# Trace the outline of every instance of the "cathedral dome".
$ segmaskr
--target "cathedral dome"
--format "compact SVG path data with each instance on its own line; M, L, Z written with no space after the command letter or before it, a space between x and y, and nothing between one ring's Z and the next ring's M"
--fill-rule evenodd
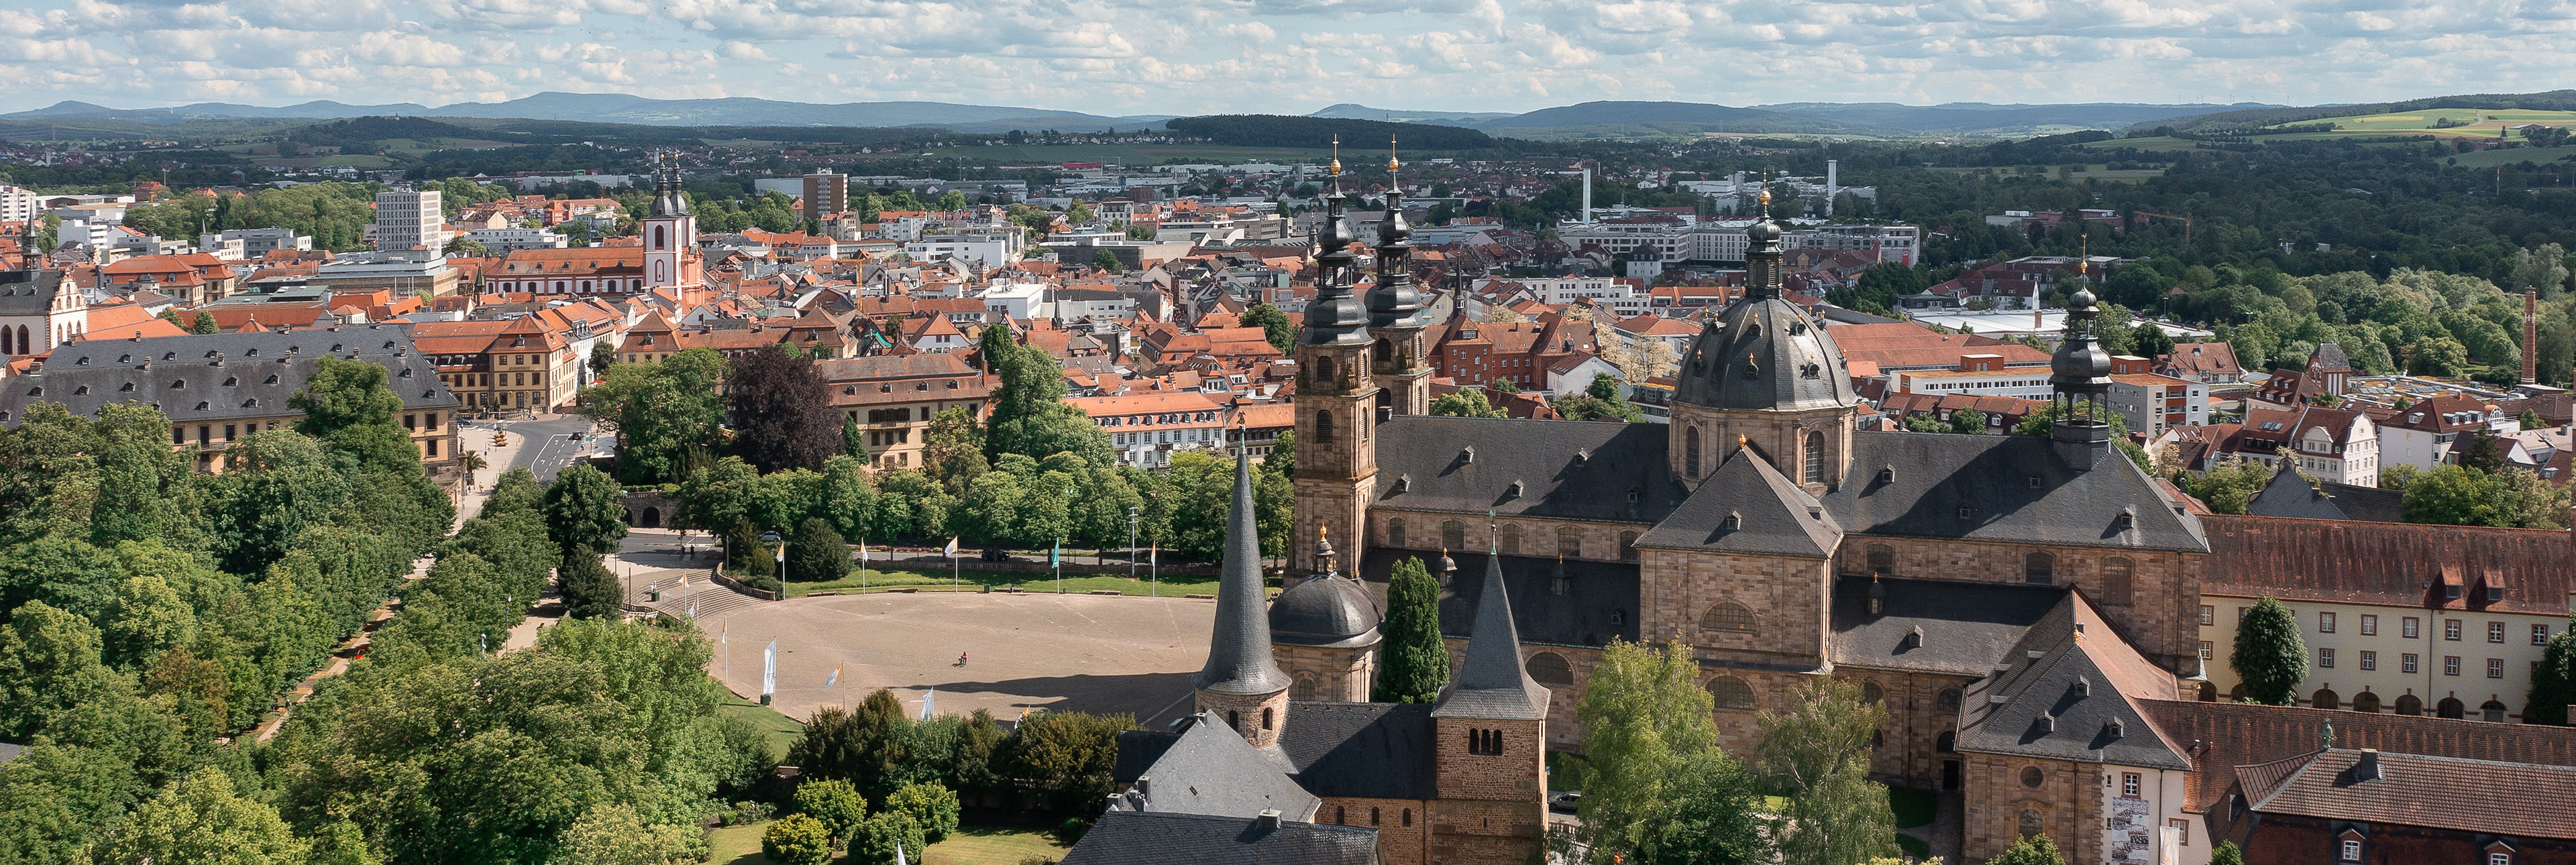
M1269 621L1273 643L1321 647L1370 645L1379 641L1380 613L1364 587L1354 580L1338 577L1319 577L1302 582L1284 591L1270 606Z
M1796 305L1774 298L1743 300L1721 313L1715 323L1701 331L1679 364L1674 403L1717 409L1794 410L1856 405L1857 399L1845 370L1843 355L1830 336Z

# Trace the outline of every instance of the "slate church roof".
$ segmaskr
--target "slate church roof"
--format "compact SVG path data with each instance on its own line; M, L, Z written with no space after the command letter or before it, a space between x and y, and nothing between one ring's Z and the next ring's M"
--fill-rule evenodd
M1853 433L1853 460L1843 485L1821 497L1828 511L1848 533L2055 545L2205 551L2209 547L2198 519L2178 510L2182 506L2135 465L2115 452L2104 453L2088 471L2067 462L2058 442L2039 436L1866 432Z
M1524 645L1602 646L1612 639L1639 640L1638 617L1642 608L1639 567L1636 563L1571 560L1562 562L1564 578L1558 581L1558 561L1544 557L1505 555L1500 557L1517 633ZM1484 589L1483 581L1474 577L1484 571L1487 554L1450 551L1458 569L1455 575L1445 580L1440 597L1440 628L1444 637L1469 638ZM1400 559L1419 557L1436 569L1439 552L1372 546L1363 559L1364 576L1372 596L1384 607L1387 581L1393 564Z
M1376 830L1362 827L1171 813L1108 811L1063 860L1064 865L1131 865L1148 862L1157 865L1374 865L1378 862Z

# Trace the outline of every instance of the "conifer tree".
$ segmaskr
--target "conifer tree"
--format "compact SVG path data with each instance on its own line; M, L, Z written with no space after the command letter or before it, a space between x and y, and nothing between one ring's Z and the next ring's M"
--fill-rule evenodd
M2270 705L2292 705L2295 700L2295 688L2308 674L2307 650L2299 631L2295 613L2273 598L2264 597L2245 613L2240 621L2229 661L2230 666L2243 684L2245 700Z
M1385 639L1383 657L1370 699L1376 702L1429 702L1448 682L1449 659L1439 631L1438 612L1439 587L1419 557L1408 557L1393 564L1388 591L1388 612L1382 624Z
M2576 618L2571 618L2569 626L2549 641L2538 669L2534 672L2533 681L2523 713L2524 722L2534 724L2569 725L2567 706L2576 700Z

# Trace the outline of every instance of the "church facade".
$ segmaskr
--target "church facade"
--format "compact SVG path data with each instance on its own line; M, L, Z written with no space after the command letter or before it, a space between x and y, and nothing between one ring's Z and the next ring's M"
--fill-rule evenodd
M1292 572L1348 571L1380 606L1392 564L1418 556L1443 580L1442 625L1463 670L1490 591L1507 593L1524 675L1550 693L1540 728L1550 749L1579 747L1573 713L1604 644L1613 639L1689 645L1714 700L1723 746L1743 750L1754 744L1756 715L1814 676L1852 678L1891 715L1872 754L1874 774L1894 786L1968 791L1970 825L1970 858L1991 856L2036 822L2079 862L2124 862L2153 844L2106 831L2098 796L2047 796L2017 780L2045 760L2048 782L2118 788L2102 753L1973 753L1977 715L1966 703L1996 688L2011 651L2074 603L2089 621L2134 662L2096 661L2123 670L2121 699L2161 699L2198 690L2197 605L2210 545L2185 503L2112 448L2107 424L2111 361L2092 339L2092 297L2079 292L2051 373L2061 420L2047 437L1857 432L1858 404L1827 322L1780 298L1780 226L1752 226L1747 295L1708 324L1684 354L1669 425L1440 417L1426 415L1419 295L1404 276L1405 226L1391 217L1379 232L1380 277L1363 298L1348 289L1350 232L1330 226L1317 262L1323 274L1298 338L1296 522ZM1303 694L1366 695L1374 632L1301 636L1273 648ZM1317 621L1305 600L1291 618Z

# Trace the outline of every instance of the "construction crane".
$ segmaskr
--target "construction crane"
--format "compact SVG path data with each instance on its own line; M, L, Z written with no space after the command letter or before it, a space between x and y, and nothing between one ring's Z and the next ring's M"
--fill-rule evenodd
M2141 211L2131 211L2139 215L2167 219L2178 220L2183 224L2185 232L2183 239L2187 247L2190 243L2192 228L2192 220L2187 217Z

